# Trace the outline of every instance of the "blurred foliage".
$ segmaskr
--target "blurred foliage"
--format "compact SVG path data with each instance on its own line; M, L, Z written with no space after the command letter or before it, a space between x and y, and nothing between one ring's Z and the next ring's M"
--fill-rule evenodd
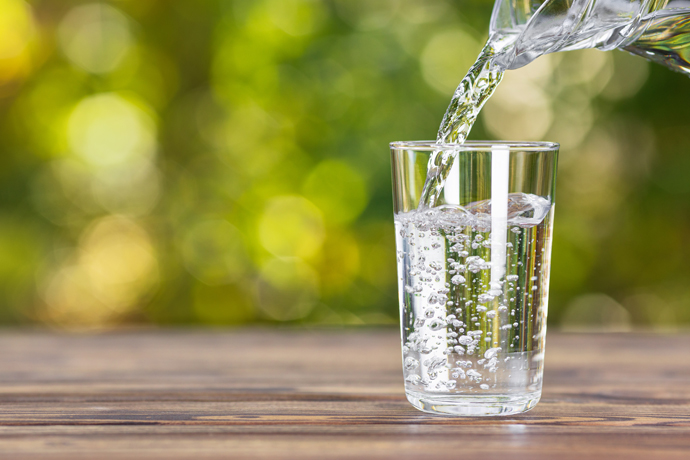
M452 92L485 41L492 2L484 0L131 0L92 2L61 0L0 0L0 322L7 324L39 322L60 326L96 327L129 323L182 324L238 324L277 322L324 324L380 324L397 322L397 297L388 146L389 141L433 138ZM621 52L587 51L547 56L523 69L509 73L470 137L556 141L562 144L552 276L550 322L554 325L598 324L621 327L637 324L669 325L690 322L690 128L690 79Z

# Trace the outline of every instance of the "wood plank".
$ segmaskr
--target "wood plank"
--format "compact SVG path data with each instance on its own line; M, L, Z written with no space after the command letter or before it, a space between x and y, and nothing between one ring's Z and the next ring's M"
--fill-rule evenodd
M236 330L232 331L151 331L75 336L34 332L4 332L0 337L0 370L0 458L32 459L37 458L281 458L456 458L471 454L487 458L627 458L690 458L690 335L620 334L548 334L544 395L536 409L521 416L466 419L426 415L412 408L404 398L398 334L394 330L318 331Z

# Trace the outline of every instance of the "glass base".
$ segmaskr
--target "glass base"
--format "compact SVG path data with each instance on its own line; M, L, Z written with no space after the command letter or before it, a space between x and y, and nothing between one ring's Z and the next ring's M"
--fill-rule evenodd
M407 400L416 408L424 412L435 414L473 417L478 416L502 416L526 412L534 408L541 398L541 391L517 395L436 395L424 394L410 391L406 391Z

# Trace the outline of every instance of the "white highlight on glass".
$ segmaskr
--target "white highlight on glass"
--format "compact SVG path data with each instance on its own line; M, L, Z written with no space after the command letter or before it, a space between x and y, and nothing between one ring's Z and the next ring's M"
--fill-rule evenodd
M490 281L492 289L501 289L500 280L505 275L507 231L508 203L509 176L510 154L508 149L500 145L492 146L491 171L491 275Z

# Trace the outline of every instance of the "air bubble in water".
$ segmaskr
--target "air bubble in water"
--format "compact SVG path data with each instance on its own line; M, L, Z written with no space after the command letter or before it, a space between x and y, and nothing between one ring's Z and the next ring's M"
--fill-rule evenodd
M438 319L433 319L433 320L429 322L429 328L433 331L437 331L445 327L446 325L447 324L443 321Z
M451 282L456 285L458 285L463 283L467 280L461 275L456 275L451 278Z
M481 381L482 380L482 376L480 373L473 369L471 369L466 372L466 374L467 376L477 381Z
M416 385L420 383L421 378L419 375L415 374L410 374L412 375L408 375L405 380L409 383L415 385Z
M418 360L412 357L407 357L404 361L404 367L406 371L411 371L417 368L419 364Z
M477 299L478 302L480 303L484 303L489 302L494 299L494 296L490 294L480 294Z
M461 336L457 339L459 344L464 345L468 345L472 343L473 342L473 338L469 336L465 335L464 335L462 336Z
M431 372L436 370L438 369L447 363L447 359L440 357L434 357L424 361L424 364L427 368L427 372Z
M502 349L501 347L495 347L487 350L484 354L484 358L486 359L490 359L495 357Z

